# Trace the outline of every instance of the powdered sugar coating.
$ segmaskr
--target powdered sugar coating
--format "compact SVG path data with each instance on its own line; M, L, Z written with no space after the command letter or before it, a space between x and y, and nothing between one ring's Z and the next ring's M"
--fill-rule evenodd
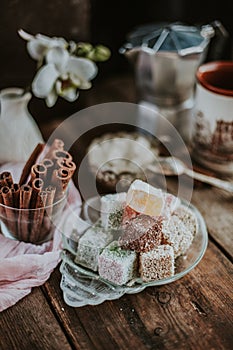
M104 231L101 227L97 226L93 226L85 232L79 240L77 252L75 259L75 262L94 271L98 271L98 258L104 247L108 244L113 240L113 235L109 232Z
M140 253L139 260L139 270L141 278L145 282L149 282L154 280L158 280L170 277L174 275L175 266L174 257L174 251L172 246L168 245L161 245L147 252Z
M119 239L119 244L122 248L127 249L133 250L137 252L144 252L148 251L161 244L162 234L162 217L153 217L143 214L141 214L130 220L127 224L123 226L123 231L121 236Z
M112 194L105 195L101 197L101 216L102 226L106 229L118 229L120 226L122 221L123 209L125 206L126 199L126 195L125 191L120 193Z
M137 266L137 255L135 251L124 250L119 246L117 241L112 241L108 246L104 248L98 259L99 267L99 274L102 278L107 280L117 285L121 285L125 284L136 276Z
M164 209L165 201L162 190L154 187L147 183L141 180L135 180L130 186L127 193L126 201L126 205L132 209L136 212L141 213L152 216L160 216Z

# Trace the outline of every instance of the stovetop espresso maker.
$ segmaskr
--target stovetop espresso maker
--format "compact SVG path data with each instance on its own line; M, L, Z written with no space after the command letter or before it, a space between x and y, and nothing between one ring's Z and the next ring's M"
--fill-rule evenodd
M199 26L190 26L178 22L173 23L167 23L151 24L138 27L128 34L126 43L119 49L120 53L124 54L134 67L136 89L137 87L138 103L148 105L160 112L165 117L174 125L186 141L189 139L191 113L193 106L194 96L195 74L198 66L205 61L208 51L208 47L215 34L214 26L210 24Z

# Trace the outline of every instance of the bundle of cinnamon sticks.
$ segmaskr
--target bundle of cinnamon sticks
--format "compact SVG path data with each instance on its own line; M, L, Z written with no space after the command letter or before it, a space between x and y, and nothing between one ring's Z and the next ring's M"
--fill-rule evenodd
M18 183L14 183L12 175L9 170L0 174L0 218L7 228L11 235L20 240L33 243L39 243L45 240L51 230L53 223L52 216L56 215L64 204L63 198L65 198L68 185L76 169L76 166L70 153L64 149L64 142L59 139L55 139L49 149L45 152L45 144L38 143L25 165L23 169Z

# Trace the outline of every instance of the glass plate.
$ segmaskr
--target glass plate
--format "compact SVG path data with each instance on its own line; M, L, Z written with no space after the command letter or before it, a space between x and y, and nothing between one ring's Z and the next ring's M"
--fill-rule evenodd
M182 204L189 208L197 216L198 226L198 230L190 247L185 255L177 258L175 265L176 267L174 276L165 279L157 280L145 283L139 278L134 279L124 286L116 286L105 280L100 277L97 272L93 272L90 270L74 263L77 244L79 237L82 232L74 231L74 222L70 223L70 217L67 218L64 226L63 243L62 262L60 267L60 271L62 275L60 286L63 292L64 299L67 304L74 307L78 307L86 305L96 305L108 300L113 300L119 298L126 293L131 294L143 291L146 287L153 286L159 286L173 282L183 277L191 271L201 260L206 250L208 242L208 235L204 219L196 207L181 199ZM84 218L88 221L92 221L98 219L98 213L99 199L95 197L87 201L84 205ZM94 207L95 214L92 213ZM81 219L79 217L79 225Z

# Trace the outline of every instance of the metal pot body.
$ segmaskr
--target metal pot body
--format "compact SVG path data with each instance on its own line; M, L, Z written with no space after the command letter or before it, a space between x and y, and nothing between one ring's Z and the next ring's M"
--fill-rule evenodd
M138 55L138 59L135 63L135 78L139 100L144 100L159 106L167 107L179 105L181 104L192 96L195 82L195 73L198 66L205 60L206 49L203 52L181 57L175 52L159 51L153 54L146 52L148 51L141 50Z

